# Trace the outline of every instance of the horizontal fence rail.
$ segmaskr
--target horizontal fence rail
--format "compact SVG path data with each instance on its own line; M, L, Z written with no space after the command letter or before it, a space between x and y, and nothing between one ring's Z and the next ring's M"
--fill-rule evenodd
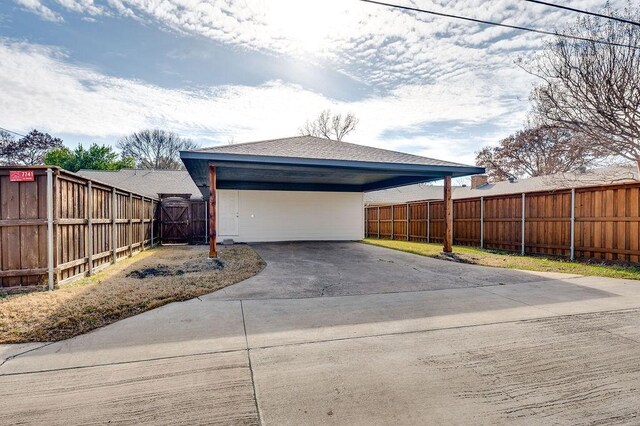
M631 183L549 191L490 196L453 200L453 236L454 244L518 252L525 254L537 254L563 256L573 259L577 258L640 263L640 183ZM441 243L443 239L444 225L444 201L436 200L391 205L365 206L365 235L369 238Z
M14 292L46 287L50 288L76 278L92 274L104 267L158 243L158 200L90 180L54 167L0 167L0 291ZM24 170L33 171L33 181L13 181L9 171Z

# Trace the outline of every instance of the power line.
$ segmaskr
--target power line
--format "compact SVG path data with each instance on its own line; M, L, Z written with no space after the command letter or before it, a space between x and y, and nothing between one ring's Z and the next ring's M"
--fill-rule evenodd
M629 24L640 26L640 22L638 22L610 15L607 15L588 11L557 4L555 4L539 0L524 0L524 1L557 8L570 11L589 15L602 18L609 19Z
M2 130L16 135L22 137L26 137L26 136L17 132L1 127L0 126L0 130Z
M640 46L636 46L593 39L572 35L537 29L489 21L457 15L417 8L413 7L394 4L373 0L358 0L362 2L395 8L405 10L461 20L477 23L501 27L524 31L567 38L582 41L627 48L638 49Z

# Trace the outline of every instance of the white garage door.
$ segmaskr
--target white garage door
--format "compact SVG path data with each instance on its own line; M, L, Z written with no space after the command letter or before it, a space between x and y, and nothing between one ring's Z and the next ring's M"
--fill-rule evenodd
M238 242L293 241L297 240L358 240L364 238L363 193L289 191L239 191L219 190L218 215L218 239L231 238Z

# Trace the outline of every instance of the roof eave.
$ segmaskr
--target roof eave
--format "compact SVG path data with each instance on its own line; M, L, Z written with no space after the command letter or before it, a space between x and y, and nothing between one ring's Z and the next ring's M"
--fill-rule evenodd
M418 173L435 172L442 176L448 176L457 177L484 173L485 169L481 167L460 165L437 165L415 164L375 162L344 160L319 159L307 158L253 155L203 152L193 151L181 151L180 155L183 160L224 161L228 162L251 163L298 166L302 165L306 166L353 169L370 170L386 170L390 171Z

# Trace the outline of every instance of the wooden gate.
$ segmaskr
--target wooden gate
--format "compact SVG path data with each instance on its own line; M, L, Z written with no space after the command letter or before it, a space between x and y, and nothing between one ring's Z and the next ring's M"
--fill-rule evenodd
M191 215L190 208L190 200L179 197L168 197L161 200L161 237L163 243L178 244L186 244L190 242L191 238L191 224L190 219Z

